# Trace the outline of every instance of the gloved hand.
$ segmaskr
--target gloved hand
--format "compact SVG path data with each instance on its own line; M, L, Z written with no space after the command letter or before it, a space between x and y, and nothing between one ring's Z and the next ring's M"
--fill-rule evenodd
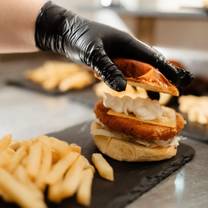
M126 33L108 26L85 19L69 11L50 2L47 2L42 8L37 18L35 37L37 47L43 50L48 50L65 56L76 62L81 62L93 68L100 78L113 89L119 91L125 90L126 84L126 80L121 72L113 62L113 59L118 58L126 58L148 63L157 68L170 80L177 85L185 85L191 81L191 74L183 69L177 70L174 66L167 62L165 58L157 51Z

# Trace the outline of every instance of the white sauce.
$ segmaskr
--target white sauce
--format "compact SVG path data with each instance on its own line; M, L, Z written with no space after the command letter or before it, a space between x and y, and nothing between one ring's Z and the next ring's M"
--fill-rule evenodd
M108 93L105 93L103 103L106 108L109 108L116 112L121 113L123 113L127 115L130 113L134 114L135 116L143 119L144 120L153 120L158 119L162 116L163 112L163 110L158 101L156 100L152 100L148 98L142 98L138 97L134 98L127 96L120 97L114 96Z

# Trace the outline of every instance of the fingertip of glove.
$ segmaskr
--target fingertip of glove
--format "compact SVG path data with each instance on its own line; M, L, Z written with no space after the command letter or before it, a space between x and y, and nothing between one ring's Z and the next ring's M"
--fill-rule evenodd
M176 68L178 72L178 78L179 76L178 82L178 86L185 87L190 84L194 77L192 73L182 68L178 67L176 67Z
M114 79L109 82L108 81L108 85L114 90L119 92L124 91L125 91L127 83L127 82L124 78L120 76L116 76Z

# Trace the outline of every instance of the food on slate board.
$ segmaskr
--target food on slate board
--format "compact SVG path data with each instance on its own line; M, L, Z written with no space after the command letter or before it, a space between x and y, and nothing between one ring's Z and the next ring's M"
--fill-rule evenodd
M208 124L208 96L198 96L188 95L186 96L181 96L179 99L179 110L183 113L187 114L187 117L189 121L194 122L205 125Z
M81 147L75 144L69 144L54 137L42 136L27 140L17 141L13 140L11 135L5 135L0 141L0 196L7 202L17 203L21 208L29 208L33 207L38 208L46 208L47 206L44 200L44 194L47 188L47 198L51 201L57 203L63 200L63 199L71 197L75 195L78 203L85 206L89 206L91 201L91 192L95 169L81 153ZM106 177L109 173L104 167L110 167L104 159L95 159L96 168L104 165L106 166L97 169L102 172L101 177ZM112 179L113 169L111 168L111 174L110 179Z
M38 68L31 70L27 71L25 75L26 79L31 81L40 86L47 91L50 91L57 90L61 92L65 92L71 90L79 90L84 88L87 87L93 83L95 79L94 80L93 73L92 73L84 66L71 63L60 62L54 61L48 61Z
M94 141L99 150L103 153L114 159L121 161L155 161L168 159L176 155L180 138L178 134L183 128L185 123L183 117L173 109L163 106L156 100L152 100L149 98L142 98L138 97L134 98L130 96L115 96L109 93L106 93L103 99L97 103L94 110L96 118L91 127L91 132L94 138ZM143 88L155 92L161 92L176 96L180 95L178 89L157 70L149 65L137 61L121 59L118 64L120 69L122 69L130 85Z

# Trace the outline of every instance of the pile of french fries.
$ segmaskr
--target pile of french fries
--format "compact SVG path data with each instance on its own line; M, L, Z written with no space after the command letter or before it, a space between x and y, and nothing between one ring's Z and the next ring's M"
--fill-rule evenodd
M44 89L48 91L57 90L64 92L74 89L78 90L84 88L88 86L94 82L94 78L92 74L84 67L80 65L71 63L60 62L56 61L48 61L38 68L31 70L27 71L25 75L26 79L27 79L39 85Z
M11 135L5 135L0 141L0 195L5 201L15 203L24 208L46 208L47 206L44 200L44 196L47 187L47 198L51 201L56 203L60 202L64 199L69 197L76 196L77 202L82 205L89 206L91 201L91 193L93 180L95 171L94 166L90 164L88 160L81 154L81 147L75 144L69 144L54 137L42 136L28 140L18 141L14 141ZM92 161L101 177L111 181L114 181L113 169L103 157L100 153L94 153L92 156Z
M186 96L181 96L179 99L179 109L182 113L186 113L189 121L198 123L203 125L207 125L208 123L208 96L198 96L188 95Z

